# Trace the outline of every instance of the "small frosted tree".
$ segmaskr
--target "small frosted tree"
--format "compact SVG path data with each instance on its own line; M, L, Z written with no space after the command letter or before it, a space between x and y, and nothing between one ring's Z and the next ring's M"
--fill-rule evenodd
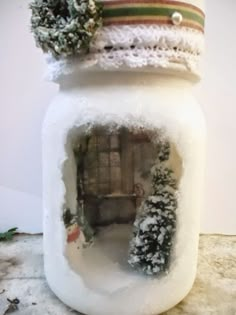
M169 159L170 153L170 146L168 142L164 142L159 149L158 162L151 171L152 179L153 194L144 201L138 210L138 214L134 223L133 237L130 243L129 259L128 261L131 266L149 275L157 275L164 272L167 272L169 265L174 233L176 228L176 219L177 199L176 194L177 184L172 170L168 168L166 163Z

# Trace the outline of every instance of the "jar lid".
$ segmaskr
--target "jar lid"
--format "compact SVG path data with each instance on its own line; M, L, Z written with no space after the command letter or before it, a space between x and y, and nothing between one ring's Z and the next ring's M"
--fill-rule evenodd
M105 0L101 1L91 0L34 0L31 5L32 13L32 29L37 43L47 54L48 69L50 77L54 80L64 74L80 71L84 69L125 70L139 69L151 71L155 71L161 68L189 73L199 76L199 65L204 46L204 21L205 17L203 5L203 0L186 0L182 1L170 0Z

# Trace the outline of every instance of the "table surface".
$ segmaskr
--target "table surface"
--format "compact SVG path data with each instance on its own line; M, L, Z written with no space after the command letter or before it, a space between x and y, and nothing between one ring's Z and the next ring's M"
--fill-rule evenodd
M49 289L44 278L43 268L42 235L20 235L15 237L13 241L0 243L0 315L4 315L9 304L7 298L11 299L18 298L20 302L18 308L15 312L16 315L64 315L79 314L61 303ZM200 237L198 271L196 281L189 295L178 305L162 315L236 315L236 236L203 235Z

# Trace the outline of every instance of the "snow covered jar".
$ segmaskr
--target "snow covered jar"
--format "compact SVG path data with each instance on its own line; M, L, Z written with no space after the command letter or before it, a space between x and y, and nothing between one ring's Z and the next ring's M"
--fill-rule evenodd
M191 289L196 273L199 227L199 214L202 204L205 150L205 124L202 112L192 94L192 85L200 79L199 64L203 48L204 21L203 4L201 0L186 0L182 2L171 0L109 0L102 2L91 0L34 0L32 4L32 29L37 43L47 54L49 73L52 79L60 84L60 90L48 109L43 128L43 185L45 274L50 287L65 304L87 315L157 315L169 309L183 299Z

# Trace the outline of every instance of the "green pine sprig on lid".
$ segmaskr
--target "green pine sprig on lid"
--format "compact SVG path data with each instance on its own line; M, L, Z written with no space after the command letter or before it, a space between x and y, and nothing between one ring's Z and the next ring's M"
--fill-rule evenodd
M66 57L74 55L82 55L88 53L91 41L93 40L98 29L102 24L102 5L95 0L35 0L29 5L32 11L31 24L31 28L35 38L37 46L47 53L51 53L55 58Z

